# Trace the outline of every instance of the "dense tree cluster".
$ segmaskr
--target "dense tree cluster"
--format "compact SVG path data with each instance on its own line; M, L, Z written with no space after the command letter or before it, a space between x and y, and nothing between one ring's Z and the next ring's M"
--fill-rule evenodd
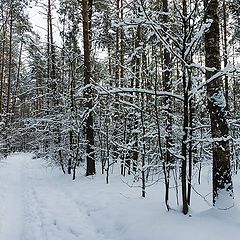
M222 208L230 207L233 196L232 171L237 172L240 147L239 142L239 68L238 64L239 50L239 17L240 9L238 0L160 0L144 1L110 0L106 2L99 0L77 0L41 1L43 13L46 19L46 35L44 39L34 32L27 15L29 1L6 0L1 2L0 35L0 73L1 153L7 154L13 151L35 151L37 155L47 158L75 179L77 168L86 167L86 175L96 175L96 164L100 165L108 184L112 165L120 166L116 171L123 175L132 174L141 187L144 198L147 185L164 178L165 188L165 203L169 211L170 186L174 186L175 191L181 191L183 212L187 214L191 199L193 169L198 169L200 179L202 165L211 163L213 167L213 205ZM61 44L56 44L56 36L53 30L54 18L59 18ZM225 205L227 201L222 201L222 196L231 200Z

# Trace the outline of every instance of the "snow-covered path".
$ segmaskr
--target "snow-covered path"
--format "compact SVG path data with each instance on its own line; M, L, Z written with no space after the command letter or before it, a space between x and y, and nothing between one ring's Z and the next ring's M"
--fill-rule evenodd
M74 182L69 175L65 175L58 169L49 167L40 159L33 159L31 154L21 153L12 155L5 159L0 159L0 240L128 240L177 240L210 240L238 239L240 235L240 213L239 209L240 189L240 177L235 178L235 208L225 211L220 211L210 208L198 194L193 195L193 202L190 216L183 216L180 206L173 211L167 212L164 203L164 191L163 184L159 183L147 189L147 199L140 198L140 188L131 188L122 182L118 173L111 176L109 185L105 184L105 176L100 174L93 177L87 177L78 172L77 178ZM210 190L207 182L198 189L203 195ZM174 207L174 197L171 204Z
M40 161L33 160L31 154L21 154L19 155L13 155L1 162L0 177L0 188L2 192L0 194L0 235L1 240L57 240L102 239L102 235L95 230L93 225L88 219L84 209L82 209L66 194L56 182L50 181L51 175L46 172L46 168L40 165Z
M1 167L6 171L1 171L0 184L1 193L0 194L1 203L0 208L0 227L1 239L5 240L12 239L14 240L21 239L20 236L22 235L23 223L22 219L24 218L24 211L23 207L24 199L24 193L25 187L23 186L24 180L22 174L22 159L19 159L19 161L11 161L12 159L10 157L9 161L1 161Z

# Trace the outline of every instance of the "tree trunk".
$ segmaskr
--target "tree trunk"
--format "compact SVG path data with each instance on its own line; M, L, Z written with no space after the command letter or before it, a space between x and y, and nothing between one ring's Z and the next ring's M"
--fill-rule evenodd
M227 66L228 60L227 42L227 19L226 0L223 0L223 42L224 66L225 67ZM229 105L229 89L228 78L227 74L224 78L225 95L226 103L226 110L228 111L230 110Z
M165 138L166 144L166 149L164 155L164 162L163 167L164 167L165 189L165 203L168 210L170 209L169 204L169 189L170 179L169 179L172 160L173 160L170 151L173 142L172 135L172 103L171 98L167 97L165 98L164 99L164 105L167 107L165 108L166 114L166 134ZM171 92L172 87L171 74L170 69L171 57L169 51L165 48L164 47L163 54L163 58L164 56L163 63L163 83L164 91L169 92ZM164 27L163 25L164 32L167 32L168 16L168 0L163 0L163 12L165 13L163 16L163 21Z
M13 23L13 12L12 7L11 5L10 13L10 17L9 22L10 20L10 27L9 25L10 30L9 37L9 53L8 70L8 82L7 95L7 99L6 112L8 113L10 112L11 96L12 78L12 41Z
M1 80L0 99L0 114L2 114L3 110L3 104L4 92L5 76L4 72L5 70L5 51L6 39L5 41L6 33L6 27L4 23L3 28L2 44L1 63L1 72L0 76Z
M96 171L95 169L94 148L94 135L93 124L92 103L92 91L90 87L87 87L85 91L86 105L86 106L88 113L86 120L86 136L87 146L86 150L87 158L86 156L87 164L86 175L94 175ZM91 19L89 19L89 1L87 0L82 0L82 6L83 28L83 32L84 60L84 86L86 86L90 84L91 74L91 58L90 54L91 50L90 31L91 31L90 27L90 23Z
M184 105L183 128L182 149L182 158L183 156L182 163L182 171L181 175L182 187L182 197L183 209L183 213L186 214L188 213L187 190L187 143L186 143L188 136L189 116L188 95L188 89L187 72L185 64L182 61L182 79L183 83L184 99ZM185 59L185 55L187 40L187 10L187 5L186 0L182 0L183 10L183 19L182 17L183 23L183 34L184 38L183 40L182 55L182 59L186 60Z
M56 95L57 86L56 83L56 57L54 43L53 36L53 32L52 13L52 7L51 0L48 0L48 13L47 17L48 29L48 40L47 44L48 50L48 79L50 82L48 83L51 90L52 100L51 105L53 106L57 106L58 104L58 99Z
M119 50L120 45L119 47L120 37L120 31L119 27L117 27L116 32L116 49L115 56L116 54L115 61L115 87L119 87L120 83L119 85L119 76L120 78L119 69L119 52L120 48ZM120 4L120 0L117 0L116 3L117 19L119 19Z
M23 43L21 40L19 54L18 64L17 75L16 84L15 91L13 99L13 101L12 111L15 115L16 111L16 103L18 95L20 80L20 73L21 67L22 57L22 53Z
M213 205L222 208L228 208L231 204L232 206L233 190L230 165L230 153L228 135L229 131L229 127L226 120L226 107L225 98L222 89L222 80L219 76L208 84L207 89L208 109L210 114L211 124L211 131L213 139ZM209 29L205 34L205 61L206 67L215 68L216 70L206 72L206 79L209 79L221 69L220 48L219 20L218 15L218 0L205 0L205 19L211 19L212 23ZM226 202L226 196L230 200Z
M124 43L124 31L123 27L121 27L120 34L120 82L119 86L121 87L125 87L124 80L124 54L125 50ZM121 0L121 5L120 18L122 22L123 20L123 0Z

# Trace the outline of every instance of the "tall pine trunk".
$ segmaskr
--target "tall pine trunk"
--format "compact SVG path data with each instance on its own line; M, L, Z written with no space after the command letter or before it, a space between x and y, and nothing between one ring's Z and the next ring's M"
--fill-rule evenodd
M232 203L233 193L230 164L230 153L228 136L229 132L229 127L226 120L226 107L225 98L223 92L222 79L219 76L208 84L207 89L208 108L211 121L211 131L213 140L213 205L220 208L226 208L230 207ZM205 34L205 61L206 67L213 68L216 70L206 72L206 78L207 80L214 76L221 69L220 48L219 17L218 19L218 0L205 0L205 19L212 21L210 28Z
M10 10L10 14L9 25L10 23L9 30L9 52L8 69L8 80L7 95L6 112L9 113L10 113L11 96L12 80L12 42L13 38L12 34L13 30L13 14L12 5Z
M86 105L87 110L88 112L86 120L86 139L87 143L86 152L87 167L86 171L86 175L94 175L96 171L95 169L94 148L94 131L93 127L92 100L92 92L90 87L87 87L85 91ZM89 1L87 0L82 0L82 6L83 28L83 35L84 57L84 86L88 86L90 84L91 76L91 48L90 23L91 19L88 17L90 16L89 11L92 6L89 6Z

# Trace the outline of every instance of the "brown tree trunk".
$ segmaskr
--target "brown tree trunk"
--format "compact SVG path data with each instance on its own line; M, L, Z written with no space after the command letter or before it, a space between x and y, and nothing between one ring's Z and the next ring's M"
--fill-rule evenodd
M16 84L15 91L13 99L13 101L12 111L15 115L16 111L16 102L18 95L19 88L20 76L21 64L22 58L22 54L23 42L21 42L20 45L19 55L18 64L17 75Z
M56 58L54 42L53 37L53 32L52 13L52 5L51 0L48 0L48 12L47 16L48 30L48 38L47 42L48 54L48 80L51 82L48 82L48 85L52 92L52 100L51 105L54 106L58 105L58 100L56 94L57 87L56 82Z
M123 27L121 27L120 34L120 82L119 86L121 87L125 87L124 80L124 54L125 50L124 43L124 32ZM120 17L123 22L123 0L121 0L121 4Z
M6 45L5 36L6 36L5 25L3 27L3 36L2 45L1 62L1 71L0 75L1 81L0 98L0 114L2 114L3 110L3 102L4 92L5 76L4 72L5 70L5 43Z
M183 83L184 99L184 105L183 128L182 149L182 158L183 156L182 163L182 170L181 174L182 180L181 178L182 184L182 197L183 209L183 213L186 214L188 213L187 190L187 143L186 143L188 136L189 117L188 96L188 90L187 92L188 87L187 74L187 70L185 65L182 61L182 79ZM183 40L182 55L182 59L185 60L185 55L187 40L187 5L186 0L182 0L183 10L183 19L182 17L183 25L183 35L184 39Z
M117 27L116 32L116 49L115 56L116 54L115 59L115 87L119 87L119 79L120 75L119 70L119 52L120 48L119 44L120 40L120 31L119 27ZM116 4L117 18L118 20L119 18L120 4L120 0L117 0Z
M226 120L226 109L225 98L222 89L223 87L222 80L219 76L218 78L216 78L208 84L207 89L208 109L210 114L211 124L211 129L213 140L214 140L213 145L213 205L217 205L226 204L225 200L222 199L222 197L228 195L231 199L233 196L233 189L231 176L230 161L230 153L228 136L229 132L229 127ZM218 0L205 0L205 19L209 19L213 21L209 29L205 34L205 61L206 67L215 68L216 70L206 72L206 78L207 80L214 76L221 69L220 48L219 20L218 15ZM229 205L225 206L220 206L224 208L229 207Z
M10 20L9 18L10 23L9 30L10 30L9 37L9 53L8 70L8 84L7 93L7 97L6 112L9 113L10 111L11 97L12 77L12 40L13 24L13 16L12 9L11 7L10 14Z
M87 164L86 175L94 175L96 171L95 169L94 148L94 136L93 121L92 106L92 102L91 98L92 96L92 92L90 87L87 87L85 94L86 101L86 106L88 113L86 121L86 136L87 146L86 150L87 158L86 156ZM87 0L82 0L82 6L83 28L83 32L84 60L84 86L86 86L90 84L91 74L91 50L90 31L91 31L89 22L90 23L91 19L89 19L89 1Z
M224 63L224 67L226 67L228 62L227 42L227 13L226 4L226 0L223 0L223 45ZM225 94L226 104L226 110L229 111L229 91L228 80L228 76L225 76L224 79Z

